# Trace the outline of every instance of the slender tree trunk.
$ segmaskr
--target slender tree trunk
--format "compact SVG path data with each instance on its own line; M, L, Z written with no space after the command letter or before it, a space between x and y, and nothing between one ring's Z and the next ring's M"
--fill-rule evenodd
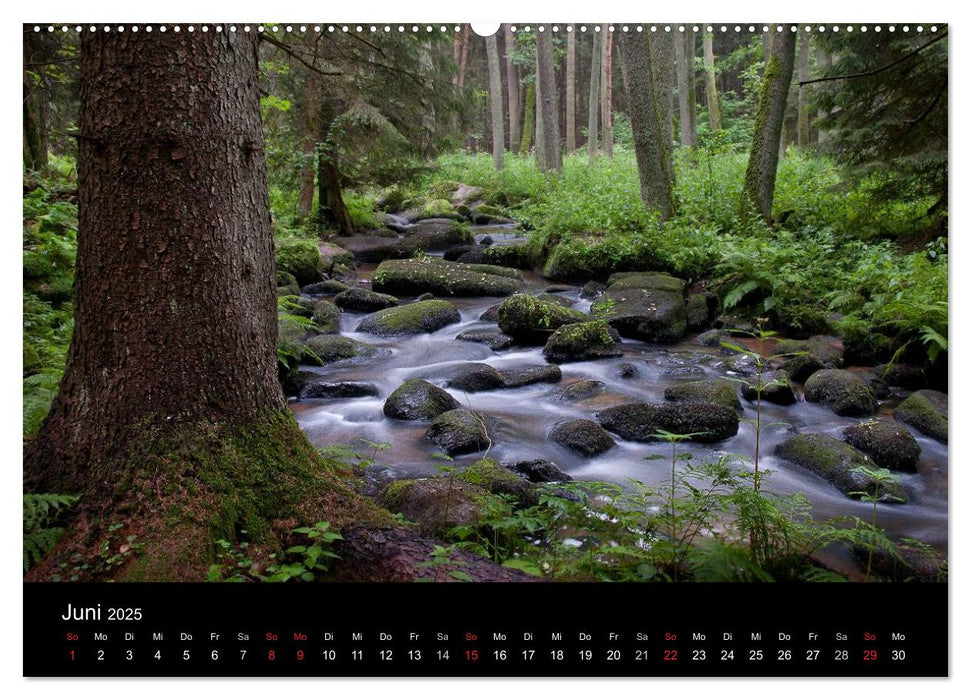
M319 118L322 131L318 147L318 214L321 237L332 231L342 236L348 236L354 234L354 226L348 209L343 199L339 163L339 147L333 133L333 124L343 110L342 104L333 100L323 99Z
M677 82L680 136L682 145L692 149L696 143L695 114L695 98L690 77L694 69L694 60L693 51L689 55L688 50L689 43L693 48L693 33L687 32L682 36L675 38L676 70Z
M458 87L459 82L458 71L460 59L462 38L464 31L463 32L454 33L452 45L452 58L456 68L456 72L452 77L452 85Z
M771 56L772 46L772 35L770 31L762 34L763 58L763 63L766 67ZM764 66L763 68L763 74L764 72Z
M319 129L317 122L319 115L319 79L315 72L307 71L303 87L303 98L298 122L299 138L302 154L302 162L299 174L300 187L297 204L297 219L301 224L307 221L312 213L315 190L315 168L316 140Z
M608 158L613 158L612 98L612 54L613 38L608 29L609 25L603 23L601 31L601 112L603 151Z
M435 69L432 45L422 41L419 47L419 65L422 88L419 100L421 108L421 129L418 141L419 150L424 160L432 157L435 150L434 145L437 123L435 104L433 98L435 83Z
M754 212L766 221L770 221L777 166L788 94L792 78L796 41L795 33L790 31L775 32L773 27L772 53L764 74L751 152L746 173L741 205L741 215L745 218Z
M78 160L78 250L74 295L75 327L60 391L40 432L24 449L24 484L27 491L81 494L79 512L53 554L32 576L57 573L56 561L69 562L72 554L96 562L100 546L116 551L127 539L139 545L117 568L94 567L86 575L117 580L204 580L215 553L216 539L234 540L242 527L251 541L272 542L277 519L311 523L324 517L341 529L353 516L377 512L334 477L288 414L277 376L273 246L260 115L256 34L187 32L160 34L98 32L81 36Z
M662 142L662 126L657 98L657 91L653 83L654 72L651 63L650 37L648 33L627 32L620 35L620 55L625 84L640 183L640 197L648 209L658 212L662 221L674 215L674 204L671 188L671 177L668 171L668 162Z
M797 143L800 148L806 148L810 142L810 113L808 89L799 85L798 92L798 108ZM797 77L799 81L809 80L810 54L810 35L806 32L800 32L798 47L798 68Z
M506 80L508 97L509 127L509 151L513 153L519 148L521 143L520 120L519 91L519 82L517 74L517 69L512 59L515 48L515 37L507 23L504 27Z
M492 146L493 159L495 167L501 170L504 166L504 155L505 143L503 111L503 95L501 77L501 69L497 44L497 38L495 34L486 37L486 45L488 69L490 87L489 94L489 100L491 112Z
M43 76L43 67L30 64L40 64L51 59L51 53L42 42L47 37L38 37L33 31L26 31L24 35L23 52L24 63L23 76L23 118L24 140L24 165L28 170L42 171L47 168L49 160L49 97Z
M562 163L559 133L559 123L556 85L552 45L551 26L547 26L545 31L538 31L536 35L537 63L538 102L541 106L543 163L542 169L548 171L562 171Z
M588 109L588 132L587 143L589 163L590 168L594 165L598 148L599 103L601 70L600 65L602 52L600 46L600 40L595 32L592 36L590 82Z
M715 77L713 45L713 38L711 33L705 32L703 36L703 44L705 75L706 94L710 128L714 134L722 130L721 115L718 100L718 94Z
M567 35L566 76L566 151L571 152L577 148L576 129L576 33L574 25L569 25Z
M522 138L520 146L520 153L524 155L528 154L532 145L532 138L535 119L536 91L535 79L526 86L524 99L525 105L525 109Z
M820 77L825 76L829 71L832 66L832 56L822 48L817 45L816 50L816 61ZM817 127L817 143L822 146L826 143L828 135L826 130L821 127ZM824 120L830 115L826 110L820 109L817 113L817 121Z
M649 39L649 43L652 53L652 68L655 72L653 77L656 94L656 98L661 120L661 143L668 165L668 172L672 179L672 185L675 173L673 161L674 131L672 96L674 92L675 82L675 73L674 37L672 33L660 31Z
M457 84L458 88L464 88L470 35L472 32L470 25L462 25L462 40L459 61L459 70Z
M542 94L542 88L539 77L539 61L538 54L535 69L535 157L537 168L541 171L546 170L546 154L545 123L543 117L543 110L544 104Z

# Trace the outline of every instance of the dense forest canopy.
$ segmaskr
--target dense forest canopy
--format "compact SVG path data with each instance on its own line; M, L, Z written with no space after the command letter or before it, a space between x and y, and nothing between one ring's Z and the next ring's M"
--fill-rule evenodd
M948 353L948 31L942 24L834 32L803 24L728 28L700 25L506 25L488 38L463 25L343 27L267 24L258 32L222 25L207 33L24 31L23 103L25 571L38 580L124 579L305 580L334 578L503 580L531 576L593 580L765 580L894 577L945 576L946 527L921 543L892 504L915 498L931 520L946 518L946 496L920 480L946 470ZM670 463L659 475L628 483L639 442ZM820 479L829 491L770 493L773 471ZM795 438L763 426L764 402L784 407ZM739 461L696 450L728 440ZM821 405L848 423L819 432ZM601 479L601 454L616 455L617 472ZM570 420L531 426L536 413ZM840 520L812 520L811 504ZM541 407L529 417L514 413L530 401ZM471 359L460 378L441 373ZM520 399L490 403L504 389ZM856 559L833 564L834 549Z

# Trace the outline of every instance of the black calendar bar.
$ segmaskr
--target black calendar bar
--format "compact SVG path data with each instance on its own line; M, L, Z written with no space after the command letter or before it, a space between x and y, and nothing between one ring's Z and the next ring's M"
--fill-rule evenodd
M24 584L25 676L290 676L323 677L402 676L580 676L815 677L946 676L948 672L947 584L464 584Z

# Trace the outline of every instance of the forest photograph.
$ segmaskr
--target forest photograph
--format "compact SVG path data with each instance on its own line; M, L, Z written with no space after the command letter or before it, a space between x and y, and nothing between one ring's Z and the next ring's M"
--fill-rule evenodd
M487 37L466 25L243 24L23 25L23 575L26 582L945 582L948 576L948 26L942 25L504 24Z

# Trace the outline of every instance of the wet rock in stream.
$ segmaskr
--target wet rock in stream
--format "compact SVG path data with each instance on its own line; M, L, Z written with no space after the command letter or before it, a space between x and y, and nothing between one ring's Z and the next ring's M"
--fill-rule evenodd
M420 379L413 379L407 381L396 389L385 401L383 409L384 414L391 418L406 420L421 420L430 421L443 413L460 407L460 403L444 390Z
M489 265L466 264L430 258L422 260L388 260L380 264L372 276L372 286L375 291L403 296L419 295L426 292L445 297L508 296L518 291L522 283L522 274L517 270Z
M430 333L460 321L461 315L457 308L449 302L442 300L427 300L382 310L363 318L358 327L358 332L368 333L384 337Z
M359 287L355 287L339 293L334 298L333 303L344 311L361 312L370 313L398 305L399 301L397 297L370 291Z
M846 442L866 454L881 467L893 470L915 472L921 452L920 447L913 435L904 427L885 420L870 420L859 424L845 428L843 434Z
M661 430L680 435L691 435L691 441L708 443L721 441L738 434L739 414L733 409L709 403L687 402L675 402L666 404L638 403L624 404L606 409L596 414L597 421L607 430L627 440L642 442L652 442L660 439L655 435Z
M543 354L547 361L557 364L620 357L624 355L617 342L616 333L603 321L588 321L588 322L568 324L560 327L552 334L543 349Z
M495 351L506 349L510 347L514 344L514 339L504 334L497 330L493 331L487 330L473 330L462 332L456 336L456 340L481 343Z
M441 414L435 418L424 436L437 445L447 454L451 456L476 452L484 450L491 444L488 428L488 421L487 417L463 408L459 408Z
M550 430L548 436L551 441L585 457L592 457L603 453L614 447L616 443L602 427L593 421L584 419L575 419L559 423Z
M816 372L807 379L805 385L805 397L807 401L825 405L839 416L864 416L873 414L877 407L877 401L873 391L865 381L855 374L847 370L825 369Z

